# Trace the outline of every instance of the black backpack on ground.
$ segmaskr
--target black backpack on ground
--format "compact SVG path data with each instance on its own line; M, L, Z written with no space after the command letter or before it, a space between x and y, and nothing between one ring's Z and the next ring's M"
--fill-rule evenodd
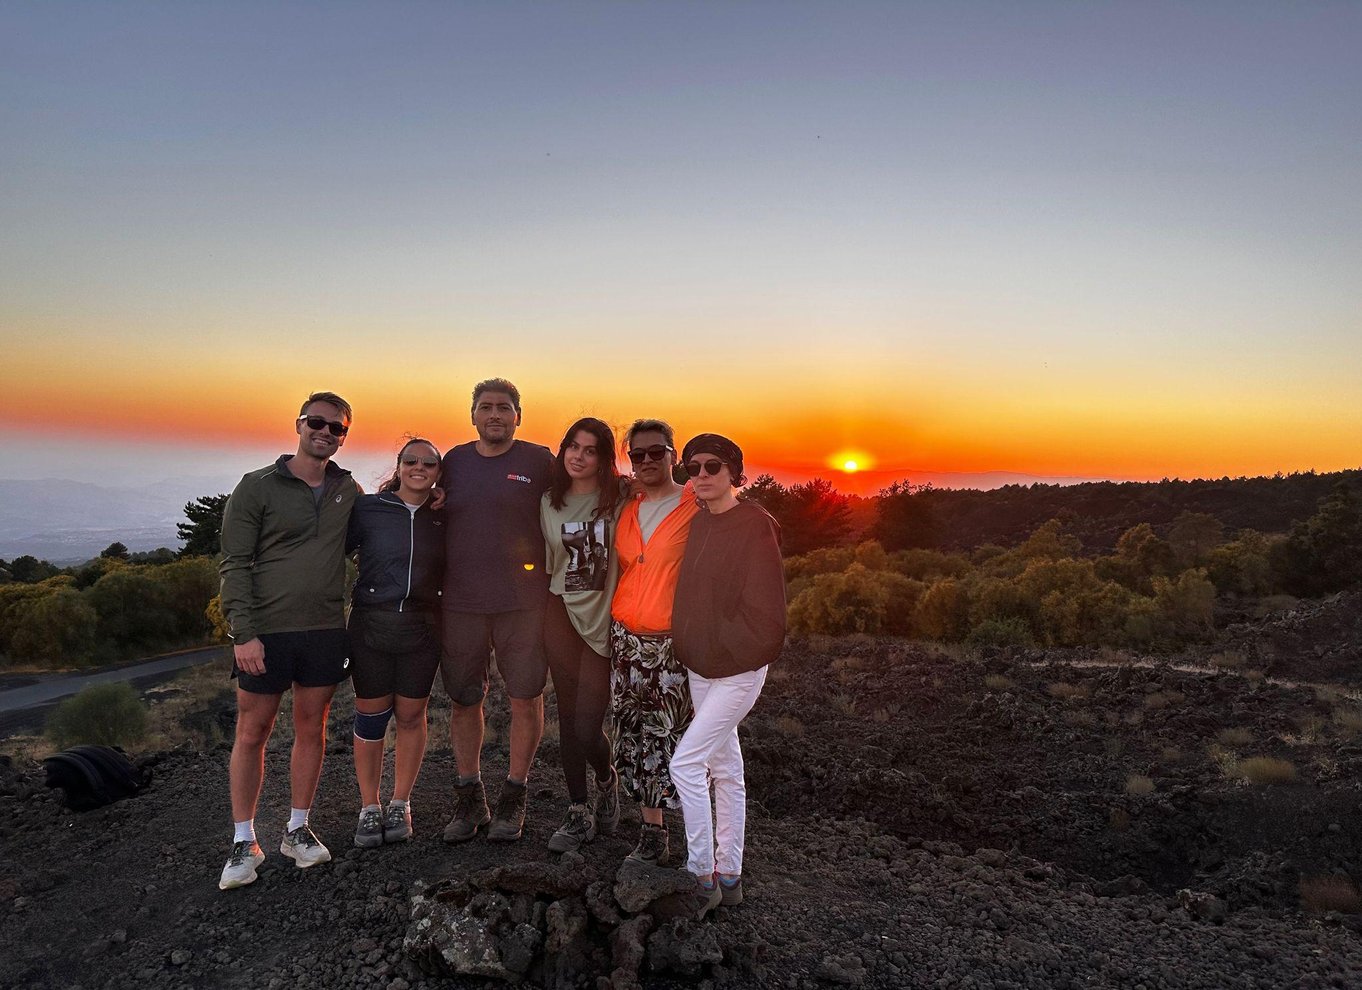
M150 783L151 770L137 768L120 749L99 745L82 745L46 758L43 762L46 773L46 786L60 788L63 793L63 803L73 811L89 811L136 794Z

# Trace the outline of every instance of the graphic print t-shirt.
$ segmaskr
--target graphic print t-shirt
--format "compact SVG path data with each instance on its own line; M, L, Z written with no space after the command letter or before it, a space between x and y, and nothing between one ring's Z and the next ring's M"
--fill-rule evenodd
M609 520L604 519L582 522L564 522L561 526L561 540L569 558L563 584L563 592L605 591L612 544Z
M493 457L481 456L472 442L452 448L443 458L440 483L446 491L446 562L442 601L445 608L466 612L489 613L542 607L548 588L543 537L539 525L540 498L549 485L553 456L546 447L517 440L506 453Z

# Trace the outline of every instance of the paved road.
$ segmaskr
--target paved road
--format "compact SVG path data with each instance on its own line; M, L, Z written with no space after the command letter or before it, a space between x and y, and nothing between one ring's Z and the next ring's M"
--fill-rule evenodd
M29 683L0 690L0 736L42 725L46 712L41 710L92 685L130 681L135 688L146 688L167 680L174 673L189 667L215 661L224 661L224 677L226 672L224 647L218 646L171 655L133 664L96 671L41 675L23 679Z

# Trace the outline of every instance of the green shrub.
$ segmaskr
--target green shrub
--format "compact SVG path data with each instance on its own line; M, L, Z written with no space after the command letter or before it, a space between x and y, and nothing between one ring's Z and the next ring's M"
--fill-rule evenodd
M1034 638L1027 623L1017 616L1003 619L990 618L978 623L969 633L965 640L967 644L975 646L1034 646Z
M62 749L81 744L129 746L143 740L147 727L147 710L132 687L125 683L93 685L61 703L48 719L45 731L53 743Z
M947 578L935 582L924 592L916 607L914 623L923 636L944 641L957 641L963 638L968 629L969 595L963 583L953 578Z

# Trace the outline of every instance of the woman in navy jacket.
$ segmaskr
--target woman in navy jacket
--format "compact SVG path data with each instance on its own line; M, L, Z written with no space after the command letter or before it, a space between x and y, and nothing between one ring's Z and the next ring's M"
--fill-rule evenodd
M439 605L445 553L442 517L430 507L431 490L440 477L440 452L427 440L415 437L400 449L394 474L373 494L357 498L351 517L347 549L358 554L358 578L354 587L348 629L349 658L355 695L354 760L362 804L354 844L367 848L411 838L410 795L424 756L427 736L426 708L440 660ZM385 810L379 799L387 722L395 715L397 724L392 798Z

